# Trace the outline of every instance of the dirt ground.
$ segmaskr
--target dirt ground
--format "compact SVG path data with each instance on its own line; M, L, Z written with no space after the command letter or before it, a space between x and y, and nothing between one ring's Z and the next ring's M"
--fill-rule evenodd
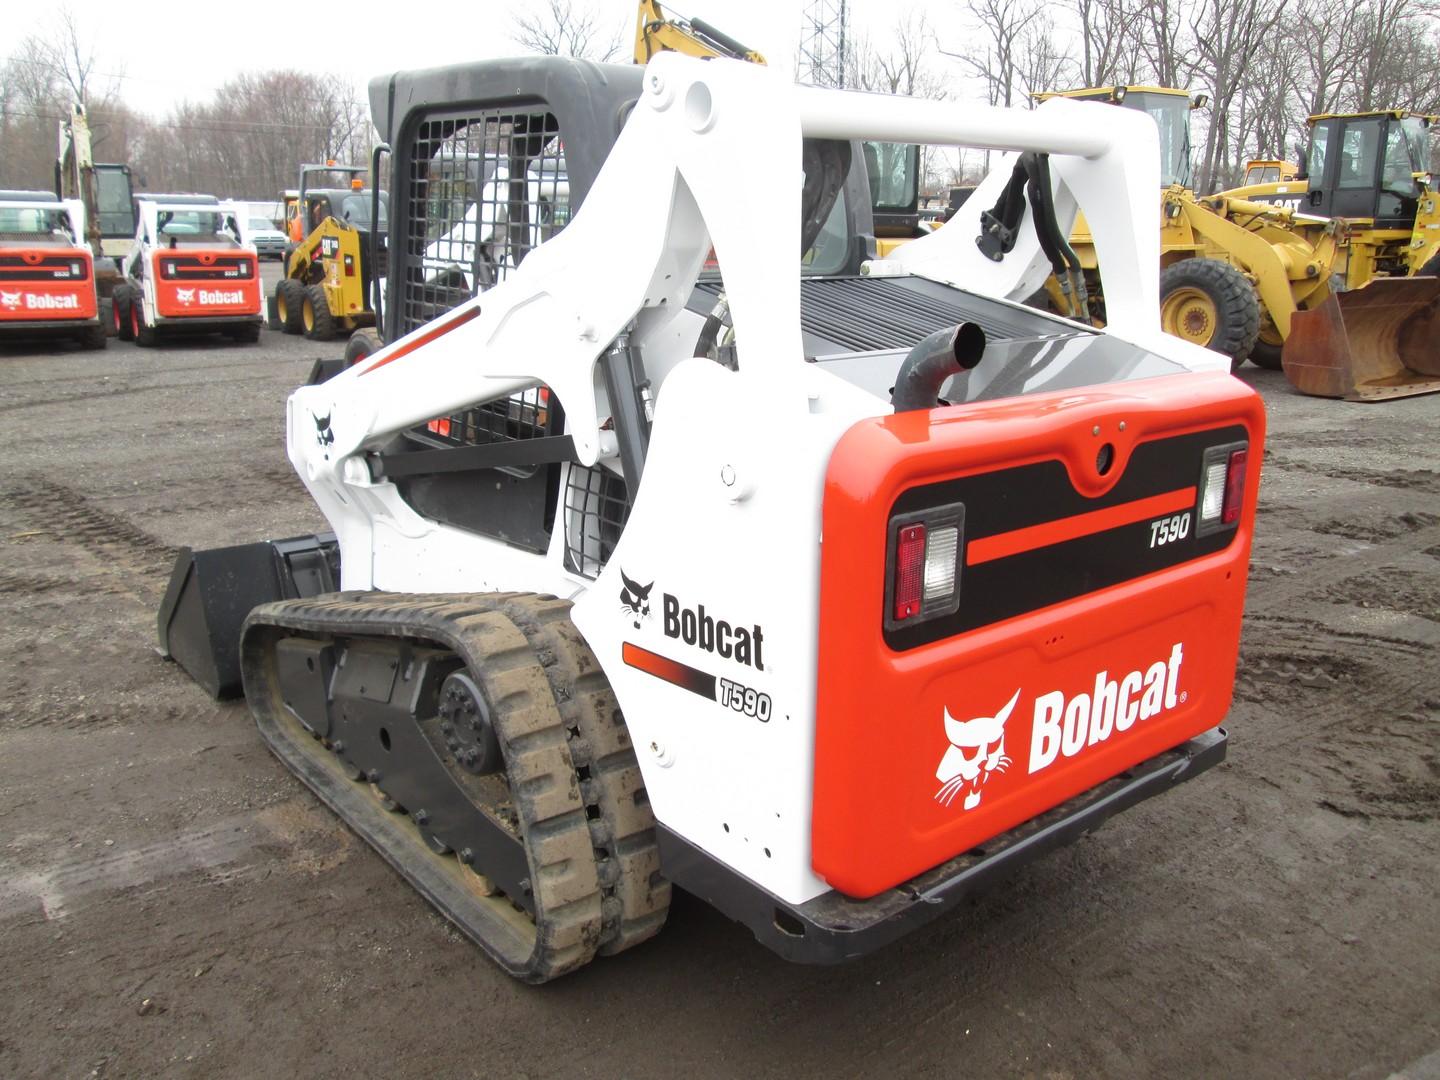
M513 984L326 811L263 747L243 704L217 704L153 651L156 610L174 550L292 535L324 525L283 457L283 400L327 347L266 332L259 347L196 343L146 350L113 341L106 353L0 348L0 1050L0 1077L315 1076L453 1077L888 1076L1139 1076L1420 1077L1440 1069L1440 397L1364 406L1297 397L1278 373L1244 370L1269 404L1270 430L1229 761L1200 779L1136 809L903 943L847 968L791 967L705 905L680 894L658 940L541 989Z

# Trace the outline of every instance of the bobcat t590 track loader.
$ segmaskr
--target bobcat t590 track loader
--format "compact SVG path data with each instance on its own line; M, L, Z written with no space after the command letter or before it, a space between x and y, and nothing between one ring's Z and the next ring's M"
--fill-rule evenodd
M288 402L288 453L336 536L190 554L179 564L161 615L161 638L177 656L208 631L220 643L193 666L218 690L235 660L234 613L267 596L245 619L238 647L245 691L266 742L296 774L510 974L538 983L652 937L665 920L672 882L708 900L788 959L839 962L894 940L1010 870L1223 759L1265 422L1257 395L1229 375L1227 358L1162 334L1157 319L1156 128L1143 116L1063 100L1014 111L796 87L759 65L664 54L640 69L534 58L404 74L371 87L378 127L395 150L389 306L397 331L388 345L327 381L299 389ZM981 251L982 215L1010 180L1011 153L944 229L908 244L867 276L801 276L795 255L817 245L840 211L853 138L967 145L1025 154L1039 178L1016 228ZM452 160L467 128L480 146L565 154L571 218L478 296L425 322L428 242L426 162ZM1113 280L1105 331L1021 306L1051 270L1044 248L1068 230L1079 204ZM712 245L724 283L701 276Z

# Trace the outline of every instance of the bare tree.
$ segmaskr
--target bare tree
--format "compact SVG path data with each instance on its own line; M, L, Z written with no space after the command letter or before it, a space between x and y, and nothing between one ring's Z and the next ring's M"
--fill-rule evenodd
M532 11L528 8L512 12L512 40L526 50L547 55L566 56L603 62L622 58L621 36L617 30L606 34L599 13L588 6L577 7L573 0L549 0L544 8Z
M1236 105L1252 59L1274 32L1284 13L1288 0L1203 0L1188 18L1195 56L1192 73L1206 83L1210 90L1210 117L1201 164L1196 179L1196 190L1209 191L1216 181L1230 181L1226 165L1229 160L1231 139L1232 107Z
M1143 4L1137 0L1070 0L1070 8L1079 27L1080 56L1077 75L1083 87L1094 87L1114 83L1130 84L1136 80L1141 61L1138 31L1143 12Z
M1184 0L1144 0L1139 13L1129 31L1134 36L1135 44L1150 74L1159 86L1182 88L1188 78L1191 43L1186 33L1186 23L1184 19Z
M114 74L109 83L101 87L94 42L85 40L82 33L81 22L67 5L59 8L54 17L52 31L48 36L27 38L24 48L36 61L44 65L67 87L72 100L89 107L97 90L101 100L113 98L119 92Z
M981 38L980 42L958 51L940 49L944 55L957 59L985 85L988 102L995 105L1011 106L1022 93L1020 71L1026 31L1040 16L1042 8L1039 0L965 0L965 8L969 15L972 28Z
M1026 97L1033 100L1035 94L1065 88L1078 74L1074 62L1059 45L1056 25L1047 12L1041 11L1026 27L1021 37L1017 63L1017 74Z

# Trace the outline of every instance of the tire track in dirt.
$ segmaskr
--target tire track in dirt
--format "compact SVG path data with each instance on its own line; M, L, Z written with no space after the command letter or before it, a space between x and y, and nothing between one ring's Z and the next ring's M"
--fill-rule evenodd
M1328 465L1310 458L1292 457L1282 454L1272 454L1267 447L1264 465L1266 469L1276 468L1318 475L1323 477L1392 489L1397 489L1432 494L1440 494L1440 472L1426 469L1382 471L1359 469L1337 465ZM1343 445L1354 446L1353 440Z
M1341 632L1310 619L1249 618L1235 684L1235 699L1245 714L1247 752L1232 757L1231 767L1247 772L1249 762L1286 757L1290 764L1282 778L1268 769L1265 780L1304 787L1316 806L1342 817L1427 822L1440 818L1440 692L1426 670L1434 645L1367 634Z
M355 848L349 833L306 800L293 800L260 810L237 815L139 847L96 854L67 852L44 869L18 870L0 863L0 921L39 910L48 921L63 919L119 890L163 885L166 881L195 871L212 872L237 864L274 861L276 856L293 871L311 876L342 863ZM234 870L218 874L219 881L235 880Z
M0 492L0 507L16 511L38 532L43 532L58 543L81 547L99 560L102 567L93 576L107 582L101 588L118 589L148 605L155 603L177 551L117 514L97 507L85 496L65 485L40 476L18 478ZM61 586L48 584L40 578L38 590L32 587L29 591L43 593ZM21 579L18 591L24 591L25 579Z
M1332 517L1318 523L1296 522L1291 513L1278 518L1276 540L1269 544L1262 539L1252 551L1252 563L1259 565L1272 554L1271 547L1283 548L1286 541L1305 534L1349 540L1368 546L1361 554L1339 552L1327 558L1310 558L1295 572L1278 577L1251 575L1249 610L1281 610L1294 603L1329 599L1329 590L1337 590L1351 580L1378 576L1381 588L1369 598L1373 600L1385 596L1384 578L1395 571L1389 569L1433 548L1440 549L1440 515L1416 507L1383 516ZM1337 595L1348 596L1343 589Z
M97 399L112 399L124 396L150 394L157 391L193 389L197 387L212 389L216 386L229 383L252 383L254 378L253 374L228 378L213 377L185 382L159 383L144 387L114 388L107 387L86 393L18 401L0 404L0 413L4 413L47 406L75 404Z

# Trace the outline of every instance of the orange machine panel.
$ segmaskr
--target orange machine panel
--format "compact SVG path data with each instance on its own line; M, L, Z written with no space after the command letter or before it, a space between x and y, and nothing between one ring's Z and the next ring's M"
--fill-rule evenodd
M48 246L35 248L0 248L0 322L17 322L94 319L98 313L91 252L81 248L57 248Z
M880 417L858 423L841 438L828 465L823 517L813 836L813 867L831 886L853 897L872 897L1220 723L1230 706L1259 476L1265 417L1257 394L1226 374L1190 374ZM898 620L893 597L899 532L928 517L961 531L954 561L959 603L940 604L934 617ZM1200 525L1206 470L1217 461L1236 471L1228 497L1239 501L1234 520Z
M166 318L201 318L219 316L255 316L263 312L257 258L248 252L216 251L188 248L158 250L152 254L152 268L158 314Z

